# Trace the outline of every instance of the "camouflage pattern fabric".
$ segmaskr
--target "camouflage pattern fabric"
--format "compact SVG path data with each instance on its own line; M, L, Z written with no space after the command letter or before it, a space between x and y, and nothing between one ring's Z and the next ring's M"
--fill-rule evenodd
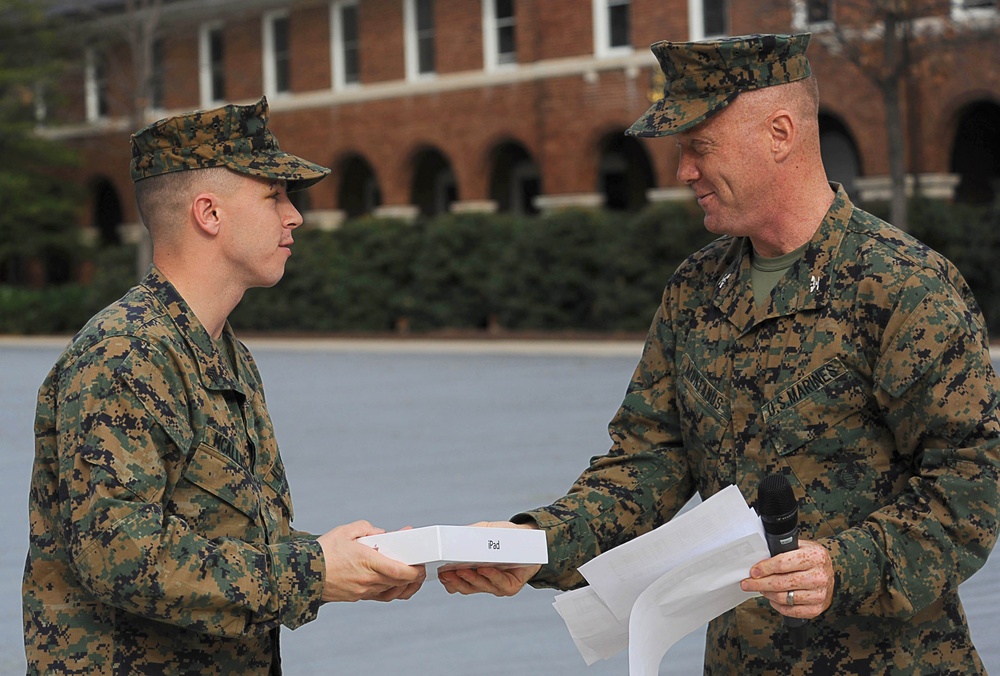
M269 110L265 96L253 105L227 105L213 110L199 111L158 121L136 132L131 138L132 158L129 168L133 182L154 176L184 170L223 167L245 174L286 181L288 192L309 187L329 174L331 170L298 157L281 151L277 140L268 128Z
M1000 433L998 379L990 361L984 320L964 280L949 262L909 236L852 206L841 188L831 208L804 253L759 308L752 296L748 241L724 236L687 260L669 282L623 404L609 426L613 444L609 454L593 458L568 495L547 507L514 517L515 522L533 519L549 533L550 560L531 584L570 588L584 583L576 568L595 556L668 521L696 491L706 498L733 483L752 501L763 476L779 471L788 477L798 501L800 537L818 540L830 550L837 577L832 607L807 625L807 648L800 652L791 646L780 615L762 598L751 599L709 624L705 674L985 674L969 635L957 587L983 565L996 541L1000 508Z
M810 77L811 71L805 52L809 42L810 33L792 35L757 35L736 37L713 41L678 43L662 41L650 46L665 77L664 96L625 132L630 136L653 137L675 134L696 126L731 103L742 92L788 83Z
M226 325L219 348L175 290L154 267L143 283L93 318L64 351L40 389L35 422L36 451L30 490L30 546L23 579L24 635L29 674L275 674L279 624L294 628L317 617L325 574L323 554L314 537L290 529L293 512L289 490L254 360Z

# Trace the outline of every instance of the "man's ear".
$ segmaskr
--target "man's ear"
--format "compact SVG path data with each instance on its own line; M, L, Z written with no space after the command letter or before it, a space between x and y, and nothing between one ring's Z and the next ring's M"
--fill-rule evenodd
M795 136L796 129L794 119L790 112L780 108L770 116L768 130L770 135L772 152L776 161L781 162L785 160L791 152Z
M215 193L205 192L195 196L192 202L192 215L195 223L199 230L205 234L211 236L217 235L220 229L221 219L218 212L219 208L219 198Z

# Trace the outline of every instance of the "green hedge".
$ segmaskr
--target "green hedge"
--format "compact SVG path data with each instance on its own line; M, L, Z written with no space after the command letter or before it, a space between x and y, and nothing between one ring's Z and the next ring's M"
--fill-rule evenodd
M122 295L135 281L135 250L131 247L122 246L87 252L78 252L80 259L93 263L94 273L89 284L67 284L38 289L0 284L0 334L73 334L80 328L98 311Z
M713 237L703 230L701 211L677 204L653 206L637 216L587 210L569 210L535 218L479 214L451 215L411 224L388 220L360 219L332 232L299 231L284 279L273 289L250 289L231 319L235 327L263 331L357 331L471 329L631 331L646 331L668 277L685 256Z
M239 331L310 333L503 329L521 331L645 332L670 274L686 256L713 238L703 228L701 211L693 204L659 204L635 214L572 209L534 218L479 214L451 215L409 224L386 219L358 219L333 232L299 230L284 279L273 289L250 289L230 320ZM0 286L0 333L66 333L78 329L93 313L122 294L134 282L134 250L124 247L94 252L96 273L90 286L69 285L37 290ZM1000 335L1000 268L993 259L1000 253L1000 212L931 202L914 202L910 231L954 261L970 284L986 316L992 335Z

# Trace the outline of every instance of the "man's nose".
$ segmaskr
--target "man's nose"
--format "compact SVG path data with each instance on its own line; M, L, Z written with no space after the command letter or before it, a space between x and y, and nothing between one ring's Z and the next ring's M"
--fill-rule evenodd
M679 183L690 184L697 180L699 173L695 163L688 154L681 152L678 163L676 177Z

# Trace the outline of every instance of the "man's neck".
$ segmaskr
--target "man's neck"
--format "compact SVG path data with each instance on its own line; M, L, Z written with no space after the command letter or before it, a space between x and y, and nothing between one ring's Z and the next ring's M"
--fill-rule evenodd
M217 339L221 336L229 315L242 298L243 292L237 294L225 280L216 279L213 274L202 272L213 268L206 263L190 265L174 264L170 257L162 257L158 259L154 254L154 263L160 271L175 288L213 339Z
M803 191L797 196L789 195L787 200L782 201L778 207L773 227L768 228L758 235L751 237L751 242L757 255L769 258L777 258L798 249L810 241L820 226L834 200L836 194L827 183L825 189L819 190L810 196Z

